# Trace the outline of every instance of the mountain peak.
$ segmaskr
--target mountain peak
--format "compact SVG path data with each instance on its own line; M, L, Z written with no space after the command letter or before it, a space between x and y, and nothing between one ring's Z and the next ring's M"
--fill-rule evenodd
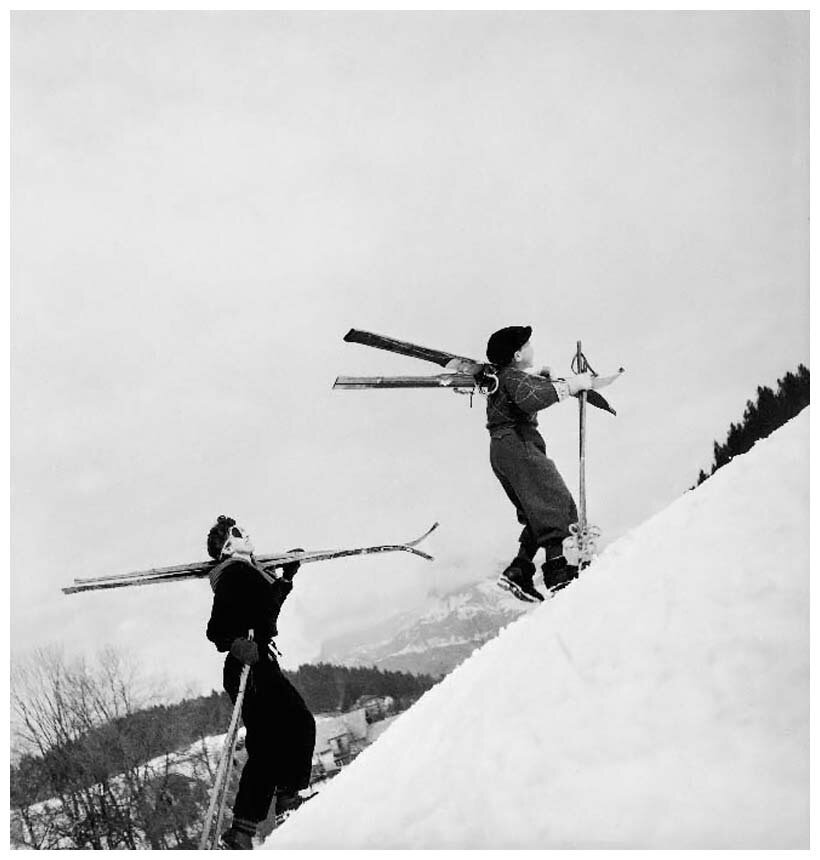
M320 661L352 666L374 665L379 668L440 676L446 674L470 655L476 648L495 636L499 630L531 608L500 589L493 579L469 584L430 597L415 611L402 613L371 627L329 640L323 644Z

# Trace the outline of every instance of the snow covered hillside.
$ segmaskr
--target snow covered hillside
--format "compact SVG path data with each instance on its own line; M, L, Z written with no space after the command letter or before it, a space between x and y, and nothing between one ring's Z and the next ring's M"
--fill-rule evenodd
M268 848L808 848L809 614L808 589L809 409L606 550L577 583L508 626L396 720L386 733L267 841Z

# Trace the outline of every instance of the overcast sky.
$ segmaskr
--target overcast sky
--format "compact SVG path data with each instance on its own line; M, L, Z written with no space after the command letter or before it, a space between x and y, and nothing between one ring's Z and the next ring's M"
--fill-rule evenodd
M607 394L619 417L595 411L588 420L588 515L612 541L670 503L691 485L757 388L808 361L808 13L62 13L12 14L12 657L50 640L77 652L114 643L196 691L220 686L220 657L203 636L212 597L204 581L65 597L58 590L75 578L202 559L208 530L218 513L231 514L250 530L260 552L391 542L413 538L438 519L433 565L409 556L383 556L305 567L282 617L280 644L289 666L314 658L323 639L412 607L430 591L494 576L514 552L519 525L489 466L483 404L442 391L333 392L335 375L437 373L435 366L341 342L351 325L482 359L488 334L503 325L532 324L537 362L566 373L578 339L596 371L628 370ZM548 449L574 492L577 488L577 407L570 401L541 414Z

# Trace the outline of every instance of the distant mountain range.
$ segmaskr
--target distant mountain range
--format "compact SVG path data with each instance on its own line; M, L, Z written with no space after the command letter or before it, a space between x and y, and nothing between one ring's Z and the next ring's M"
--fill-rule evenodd
M483 643L496 636L499 630L517 618L532 606L519 601L498 587L494 581L485 581L438 596L432 596L420 609L399 614L374 626L328 640L324 643L319 657L320 661L349 666L374 666L383 670L425 673L437 677L447 674Z

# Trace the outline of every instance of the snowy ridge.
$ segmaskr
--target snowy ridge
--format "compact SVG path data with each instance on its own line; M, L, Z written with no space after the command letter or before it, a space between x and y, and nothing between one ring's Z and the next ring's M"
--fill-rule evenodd
M416 612L404 612L372 628L325 643L319 660L350 666L374 665L382 669L444 675L470 655L476 648L497 635L498 631L531 608L497 587L494 574L491 580L463 587L457 591L432 598Z
M508 626L399 717L385 734L267 841L268 848L440 848L808 848L808 810L808 489L809 409L607 549L575 585Z

